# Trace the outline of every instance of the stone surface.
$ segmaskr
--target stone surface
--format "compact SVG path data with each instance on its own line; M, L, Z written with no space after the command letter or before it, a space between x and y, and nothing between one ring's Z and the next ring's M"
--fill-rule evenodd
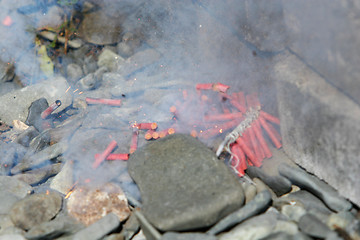
M121 36L123 29L121 25L124 20L126 16L120 14L116 17L111 17L107 16L105 11L101 10L96 10L98 11L93 11L84 15L84 18L79 28L78 32L81 37L86 41L90 43L98 45L113 44L121 40Z
M141 148L131 155L128 163L129 173L138 185L140 190L143 204L142 210L146 218L157 228L163 230L186 230L209 226L213 224L221 218L242 206L244 199L244 194L241 185L229 171L225 165L216 158L215 154L203 144L190 136L179 134L175 134L148 144Z
M25 123L28 113L28 109L31 103L36 100L42 97L46 98L50 104L57 100L61 100L62 104L54 113L61 111L66 107L70 105L72 101L72 97L70 93L65 91L69 86L65 78L57 76L43 82L32 85L26 87L6 94L0 97L0 120L11 126L13 120L19 120ZM8 108L11 107L11 110Z
M77 65L79 64L72 63L68 65L67 66L66 68L67 78L69 82L74 83L80 79L83 75L83 71L81 67L81 66Z
M57 216L54 220L48 222L44 222L33 227L28 231L25 234L26 239L32 240L41 239L54 239L60 236L71 233L76 230L80 228L80 224L75 221L74 219L67 216L62 215L61 217Z
M5 234L0 236L0 240L26 240L22 235L18 234Z
M33 186L46 181L49 177L56 175L61 169L61 163L54 163L56 164L51 164L46 166L25 172L25 173L14 175L13 178L20 180L29 184Z
M28 156L24 156L20 163L15 166L11 171L12 175L28 169L39 166L48 160L55 158L64 153L68 148L68 144L66 140L59 142L52 145L32 155Z
M23 198L32 192L32 187L28 184L22 181L21 181L9 176L0 176L0 191L3 192L9 192L19 198Z
M143 214L141 211L137 210L136 209L133 213L137 218L140 224L140 225L141 230L145 236L147 240L160 240L161 236L160 232L153 226Z
M105 48L98 57L97 65L100 67L105 67L111 71L115 70L117 64L123 64L124 60L123 58L115 53L109 49Z
M264 172L261 168L251 166L247 168L246 172L251 178L255 178L256 177L260 179L274 191L277 196L280 196L287 193L291 191L291 182L287 179L281 176L270 176Z
M61 171L52 179L52 180L49 187L63 194L67 194L68 192L72 187L74 183L73 170L73 162L69 160L63 164Z
M323 179L338 190L340 194L348 198L359 205L360 203L360 189L351 187L360 185L360 180L357 175L360 170L358 162L358 157L360 154L359 144L360 122L360 108L348 98L329 84L294 55L290 54L283 55L285 56L280 56L274 70L274 78L278 79L277 86L281 133L283 138L283 146L286 153L297 163L303 167L308 171Z
M345 1L337 0L330 3L322 0L318 0L314 1L310 0L304 0L289 1L283 0L284 16L289 36L289 47L308 64L335 86L358 103L360 103L360 85L358 78L360 71L358 64L360 61L360 51L358 47L360 43L360 29L358 17L360 6L357 1ZM341 34L337 33L341 28ZM350 114L355 114L352 110ZM343 102L337 102L341 105Z
M170 232L166 232L161 238L161 240L214 240L218 239L214 236L204 234L200 233L180 233Z
M73 237L74 240L95 240L100 239L118 227L120 223L118 216L113 213L109 213L96 222L84 229L76 233Z
M13 204L19 200L19 197L18 197L11 193L7 191L0 191L0 203L1 201L0 210L0 214L7 214L13 205Z
M321 238L325 238L331 231L327 226L314 216L310 214L304 214L300 219L298 224L301 231L313 237Z
M283 164L279 166L279 173L287 178L294 184L298 186L303 189L307 190L311 192L318 197L331 209L335 211L344 211L352 209L352 204L338 194L338 192L330 186L316 177L297 167L291 167L287 164Z
M282 214L286 216L291 220L297 222L298 222L303 215L306 214L306 210L302 206L298 205L293 205L289 204L291 205L286 205L282 206L281 211Z
M268 1L264 0L250 1L252 0L242 1L227 0L222 4L220 6L216 0L201 2L202 7L203 6L213 15L226 26L235 30L237 34L253 45L261 51L267 51L276 52L282 50L286 47L287 41L286 27L284 23L282 1L280 0L273 1L271 5L268 4Z
M130 214L130 210L128 206L127 200L121 188L115 184L111 183L106 184L98 187L82 186L77 186L70 196L67 201L67 205L68 213L76 219L86 225L90 225L99 220L109 213L112 213L116 215L120 221L127 219Z
M211 229L207 231L208 234L215 235L225 230L230 228L239 223L240 223L253 216L261 213L265 211L271 203L271 195L268 191L264 191L259 193L254 197L254 199L238 210L230 214L224 218L214 225Z
M125 61L125 63L121 63L116 65L116 71L124 76L127 76L149 65L154 63L159 60L161 56L159 52L154 49L150 48L136 53Z
M1 165L0 170L0 174L3 175L9 175L10 171L10 170L14 165L14 164L22 159L26 152L26 148L19 144L11 142L6 143L4 142L0 142L0 150L1 154L0 163Z
M49 220L56 216L60 209L62 205L62 198L59 194L55 193L50 193L48 194L34 194L27 197L15 203L12 208L10 212L10 216L15 226L19 227L25 230L27 230L38 224Z
M269 213L267 214L263 214L252 218L234 227L234 228L227 232L219 235L218 238L220 240L251 240L260 239L265 237L271 234L276 225L276 220L277 216L273 213Z

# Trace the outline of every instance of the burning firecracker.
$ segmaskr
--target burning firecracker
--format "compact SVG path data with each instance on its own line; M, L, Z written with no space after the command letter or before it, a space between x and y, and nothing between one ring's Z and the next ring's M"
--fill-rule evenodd
M268 137L276 148L281 148L281 136L273 125L279 125L281 120L263 111L259 100L257 94L252 94L246 95L242 92L235 92L230 95L227 92L230 87L221 83L203 83L195 85L196 93L192 94L185 90L183 92L183 101L178 101L169 109L174 117L170 127L159 130L157 123L153 122L147 123L135 123L131 125L133 130L129 153L123 153L119 154L111 153L116 146L116 142L114 140L102 154L96 154L93 167L96 168L105 160L127 160L130 154L136 151L138 142L139 131L143 130L145 135L145 140L154 140L176 133L187 133L204 141L211 138L224 134L224 139L217 149L216 154L218 157L224 151L230 153L230 165L239 176L243 176L248 166L254 166L261 167L263 159L273 157L263 134L266 133ZM209 97L203 93L209 90L214 95L218 95L219 101L214 101L215 97ZM196 114L191 114L191 107L196 106Z

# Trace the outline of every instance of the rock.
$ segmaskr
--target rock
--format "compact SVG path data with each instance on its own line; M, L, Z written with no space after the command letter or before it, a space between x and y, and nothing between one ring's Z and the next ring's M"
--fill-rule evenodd
M48 194L36 194L30 195L19 201L14 204L10 212L10 217L13 222L15 226L19 227L25 230L29 230L36 225L46 221L48 221L55 217L59 211L62 205L62 198L59 194L55 193L50 193Z
M84 77L83 78L79 80L77 85L83 90L92 90L96 88L101 84L99 82L98 84L96 77L95 79L94 73L90 73Z
M8 192L14 195L19 198L23 198L32 192L32 187L28 184L22 181L21 181L9 176L0 176L0 192Z
M79 39L66 39L66 38L55 33L50 31L48 31L44 30L46 31L42 31L38 34L42 37L47 39L51 41L54 41L56 38L56 41L63 44L67 41L67 46L71 48L80 48L83 44L83 42Z
M157 229L155 229L142 213L141 211L134 211L133 213L137 218L141 226L142 231L146 237L147 240L160 240L161 236Z
M268 191L264 191L257 194L254 199L238 210L230 214L224 218L214 225L211 229L207 231L208 234L215 235L234 226L235 225L242 222L251 217L261 213L265 211L271 203L271 195Z
M274 79L276 79L278 104L280 117L280 125L283 141L284 151L297 163L311 173L322 179L338 190L340 194L359 205L360 203L360 189L351 187L360 185L360 180L357 175L360 171L360 165L356 163L360 154L359 144L360 122L360 107L340 91L331 85L324 79L306 65L302 60L287 52L287 54L279 57L274 69Z
M243 183L242 181L242 185L245 193L245 200L246 198L245 202L246 204L250 202L256 195L257 191L256 187L252 184L251 184L246 181L244 181Z
M266 190L270 192L272 197L272 199L276 199L277 197L275 193L271 190L269 186L267 186L264 182L257 178L254 178L253 181L254 182L258 193Z
M29 142L30 144L31 140L35 138L39 133L35 128L34 126L29 126L26 130L19 134L15 141L15 142L20 144L26 147L29 147Z
M288 38L284 21L282 2L281 0L274 1L269 7L266 0L260 0L255 2L250 0L239 2L237 5L230 1L226 1L227 4L218 5L218 1L214 1L201 2L201 5L213 16L217 19L221 19L221 21L226 26L233 29L239 36L249 42L261 51L266 51L275 52L283 50L287 46Z
M98 10L96 11L92 11L88 13L84 14L84 18L78 30L79 35L86 41L93 44L100 45L114 44L115 43L120 42L123 29L121 25L124 21L126 15L122 14L119 12L117 16L110 16L112 17L107 16L104 10Z
M351 209L352 207L351 203L346 200L338 194L335 189L323 182L314 176L309 174L303 170L297 167L291 167L285 164L279 165L279 173L290 180L293 184L297 185L301 188L305 189L311 192L321 199L329 208L335 211L345 211Z
M20 198L11 193L7 191L1 191L0 194L0 203L1 201L0 210L0 214L7 214L10 210L14 203L16 203Z
M81 67L77 64L72 63L68 65L67 66L66 68L67 78L69 82L74 83L80 79L81 79L83 75L83 71Z
M74 240L95 240L100 239L118 227L120 223L118 216L113 213L109 213L96 222L92 224L86 228L76 233L73 237Z
M14 227L14 225L10 218L11 217L7 214L1 214L0 217L0 236L3 235L5 229L9 228Z
M146 218L157 228L164 231L187 230L210 226L223 217L234 211L243 205L244 199L244 194L241 185L222 162L217 160L215 154L203 144L192 137L187 135L175 134L148 144L141 148L131 155L128 164L129 173L138 185L140 190L143 204L142 210Z
M118 63L119 64L123 64L124 60L123 58L115 53L109 49L105 48L101 53L98 58L98 60L97 65L100 67L105 67L111 71L114 71Z
M28 231L25 234L26 239L32 240L43 239L54 239L60 236L67 234L72 233L74 230L79 228L79 224L72 219L72 218L65 216L58 217L53 220L48 222L44 222L33 227Z
M218 239L214 236L204 234L200 233L179 233L171 232L167 232L159 239L164 240L214 240Z
M52 180L50 184L50 188L59 192L65 195L66 195L73 186L74 182L73 175L73 162L69 160L68 159L63 165L61 170Z
M4 95L0 96L0 120L11 126L13 120L19 120L25 122L28 115L28 109L31 103L36 100L43 97L47 99L48 103L52 103L59 99L63 104L53 113L61 112L65 108L70 105L72 101L72 97L70 92L66 92L66 90L69 86L65 78L57 76L43 82L28 86L18 90L8 93ZM11 110L8 108L11 107Z
M131 32L128 32L123 35L122 40L117 46L117 53L125 58L127 58L133 55L135 51L141 44L141 37Z
M6 235L1 235L0 238L0 240L26 240L22 235L18 234L4 234Z
M291 182L287 179L281 176L270 176L264 172L261 168L251 166L246 169L246 173L252 178L256 177L260 179L268 186L272 189L277 196L280 196L285 194L291 191Z
M64 141L59 142L52 145L48 147L43 150L36 153L28 157L26 156L22 159L20 163L13 168L12 169L10 173L15 174L20 172L31 168L36 167L41 164L42 164L48 160L55 158L64 153L68 148L68 144L65 139Z
M276 225L276 218L277 218L276 214L270 213L268 214L263 214L252 218L236 226L228 232L218 235L218 240L251 240L260 239L266 237L271 234Z
M1 155L0 162L1 166L0 171L1 175L9 175L10 171L10 170L13 166L15 164L22 159L26 152L26 148L19 144L10 142L9 143L1 142L0 143L0 149Z
M128 206L127 200L121 188L115 184L111 183L108 183L104 185L97 188L93 187L77 186L70 196L67 201L67 205L68 213L73 217L87 226L94 223L102 218L106 215L110 213L114 213L121 222L128 218L130 214L130 210Z
M331 229L333 230L338 229L346 229L346 227L351 225L352 222L356 221L356 217L349 212L345 211L344 212L334 213L331 214L327 220L327 226Z
M297 205L293 205L289 204L291 205L286 205L282 206L281 211L282 214L286 216L291 220L297 222L298 222L303 215L306 214L306 210L301 206L299 204Z
M298 225L300 230L305 233L313 237L320 238L326 238L326 237L331 231L327 226L314 216L311 214L304 214L300 219Z
M44 98L40 98L31 103L31 104L28 110L28 115L26 120L25 123L30 126L34 126L36 130L40 132L44 130L44 126L52 126L50 121L41 118L41 113L49 107L49 105L46 99Z
M61 167L61 163L56 163L37 169L31 170L21 174L14 175L13 178L20 180L29 184L30 185L35 185L45 181L50 177L55 175L60 171Z
M116 72L126 77L127 76L139 70L144 68L149 65L154 63L160 59L161 57L160 53L158 52L154 49L146 49L146 50L138 52L129 58L124 62L120 62L120 63L116 65Z
M128 218L126 222L123 226L121 233L124 237L125 240L131 239L138 231L139 233L140 228L140 224L138 220L133 211L129 218ZM137 211L136 209L135 211Z
M289 36L289 48L309 66L326 79L332 85L339 89L343 93L359 104L360 100L359 92L360 90L360 85L357 77L360 73L358 66L360 59L360 51L357 47L360 38L358 21L356 17L359 10L359 5L355 2L347 2L335 1L325 6L320 10L321 2L314 2L310 0L303 1L298 0L291 3L282 1L283 7L284 21L286 25L286 31ZM341 35L337 35L338 29L344 29ZM343 124L351 131L351 125ZM351 186L351 184L340 181L345 185ZM344 133L344 138L350 136ZM350 110L349 115L355 112ZM349 165L344 164L344 169ZM305 37L311 34L311 38ZM349 143L354 139L348 139ZM323 165L319 161L319 166ZM354 132L353 135L359 135ZM339 101L338 104L343 105ZM359 144L354 142L354 145ZM334 136L333 134L328 134Z

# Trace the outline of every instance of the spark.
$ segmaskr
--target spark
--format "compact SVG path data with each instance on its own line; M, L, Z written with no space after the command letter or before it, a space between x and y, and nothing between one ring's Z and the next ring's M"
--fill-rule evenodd
M65 92L66 94L68 92L71 87L70 85Z

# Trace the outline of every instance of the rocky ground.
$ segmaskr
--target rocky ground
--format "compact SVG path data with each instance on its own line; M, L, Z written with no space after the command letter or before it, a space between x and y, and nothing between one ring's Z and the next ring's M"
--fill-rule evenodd
M212 139L193 138L186 129L160 139L148 141L143 138L147 131L139 131L136 151L130 154L129 160L107 160L95 165L95 154L101 154L115 139L117 146L113 153L129 153L134 135L132 125L136 122L156 122L160 130L172 126L175 114L168 109L183 97L182 90L195 91L195 82L207 82L177 68L183 62L171 60L164 45L160 45L136 31L125 31L115 25L135 9L129 7L123 16L115 11L111 12L96 11L86 14L78 30L82 40L74 38L68 43L70 47L66 55L62 54L50 56L55 68L41 68L41 61L31 77L22 71L16 71L4 61L1 66L0 127L0 164L0 239L154 239L158 240L205 239L360 239L360 227L358 207L341 196L327 184L297 166L279 149L272 149L273 156L263 162L262 167L249 166L246 171L247 177L238 177L229 166L227 156L216 157L215 150L225 135L221 133ZM57 100L61 100L61 106L47 118L41 118L41 113ZM117 100L116 105L96 104L89 102L89 98ZM198 113L199 106L189 106L188 120ZM241 52L248 57L254 55L253 50L242 44ZM256 63L257 67L265 69L273 63L263 59ZM48 35L41 37L41 45L51 44ZM104 27L103 21L114 22L110 30ZM58 53L66 48L59 38ZM248 68L244 75L252 74L254 69ZM83 10L94 6L90 0ZM117 8L108 2L107 9ZM240 60L248 63L248 58Z

